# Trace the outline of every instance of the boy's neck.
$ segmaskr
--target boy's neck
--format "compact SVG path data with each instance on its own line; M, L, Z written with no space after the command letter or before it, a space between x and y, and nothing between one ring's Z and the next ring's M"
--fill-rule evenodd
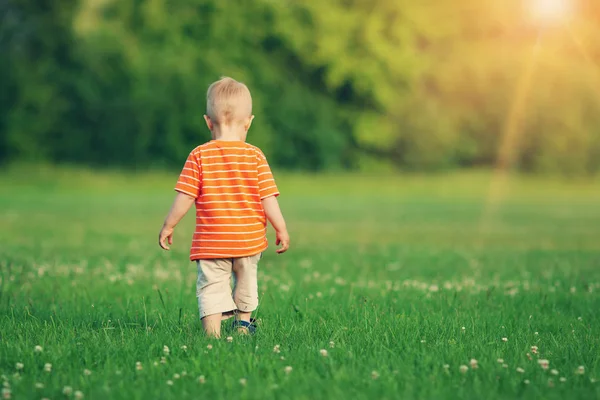
M229 125L217 126L215 125L211 133L213 140L226 141L245 141L246 136L246 132L243 126L238 125L236 126L227 126Z

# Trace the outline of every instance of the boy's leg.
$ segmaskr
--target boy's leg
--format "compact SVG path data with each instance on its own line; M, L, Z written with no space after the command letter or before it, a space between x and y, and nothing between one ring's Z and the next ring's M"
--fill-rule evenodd
M230 281L233 264L231 259L210 259L206 260L197 260L198 269L197 294L200 317L202 320L203 328L207 335L216 337L220 337L221 321L226 315L231 315L236 306L231 296L231 292Z
M251 314L258 306L257 264L261 257L261 253L253 256L234 259L233 266L233 270L235 282L233 298L238 310L237 319L243 321L250 322Z
M202 318L202 322L203 328L207 336L215 337L216 338L220 338L220 334L222 318L222 314L220 313L209 315Z

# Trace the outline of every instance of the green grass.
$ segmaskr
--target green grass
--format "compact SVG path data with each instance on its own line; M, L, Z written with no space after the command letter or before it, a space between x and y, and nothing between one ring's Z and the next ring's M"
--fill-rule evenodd
M233 336L233 342L206 339L201 332L195 296L195 267L187 258L193 220L190 213L178 228L172 252L161 252L156 243L157 233L170 204L176 174L154 173L130 174L67 169L6 169L0 176L0 369L14 398L62 398L65 385L81 391L87 399L205 398L209 399L426 398L574 398L587 399L600 397L600 326L600 192L598 182L573 182L536 178L513 178L494 197L494 202L487 201L491 175L483 172L427 176L277 176L283 196L279 199L291 230L293 249L279 257L269 248L260 266L260 332L254 337ZM468 364L475 358L480 367L460 374L459 367ZM550 370L544 371L537 363L538 358L550 360ZM579 365L586 367L583 375L574 374ZM45 363L52 363L52 372L44 372ZM531 346L538 346L539 354L532 354ZM17 372L16 363L25 365Z

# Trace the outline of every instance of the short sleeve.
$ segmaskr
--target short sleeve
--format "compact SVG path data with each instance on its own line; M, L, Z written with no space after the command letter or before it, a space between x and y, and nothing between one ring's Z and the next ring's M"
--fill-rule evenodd
M201 167L199 158L196 152L192 152L188 157L183 168L175 187L176 191L189 195L195 198L199 196L201 188Z
M257 155L258 159L258 180L259 192L261 200L273 196L279 196L279 192L274 179L272 173L265 156L260 151Z

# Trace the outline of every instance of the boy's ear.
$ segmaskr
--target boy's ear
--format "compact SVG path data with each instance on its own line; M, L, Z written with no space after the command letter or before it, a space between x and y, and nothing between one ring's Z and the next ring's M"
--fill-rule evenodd
M205 121L207 125L207 126L211 132L213 129L214 125L212 121L209 116L205 115L204 116Z
M245 126L245 130L248 131L250 127L255 116L253 115L251 115L247 121L246 125Z

